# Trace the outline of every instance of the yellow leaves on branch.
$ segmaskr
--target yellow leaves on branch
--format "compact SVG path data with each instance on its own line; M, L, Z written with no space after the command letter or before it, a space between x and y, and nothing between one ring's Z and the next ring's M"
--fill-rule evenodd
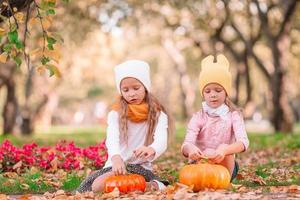
M14 14L15 18L17 19L18 23L23 23L24 21L24 14L22 12L18 12Z
M51 16L47 16L45 17L44 17L41 19L37 17L34 17L29 20L28 25L30 29L37 25L38 27L42 21L43 28L44 30L48 30L51 26L53 21L53 18Z
M5 63L7 62L8 54L5 52L3 52L0 56L0 62Z
M46 71L45 66L40 66L38 67L37 67L36 71L37 69L37 71L40 75L44 75Z
M30 29L39 23L39 19L35 17L30 19L29 18L28 25Z
M46 64L46 66L50 73L50 76L54 75L58 77L59 79L61 77L61 73L58 68L58 67L52 64Z
M61 77L61 73L59 69L55 64L58 64L60 59L61 59L62 55L61 56L60 45L58 44L53 44L54 50L44 49L44 51L40 48L34 49L33 51L29 52L30 57L33 59L37 60L43 58L41 57L46 57L50 59L51 61L51 62L44 65L42 65L36 68L37 72L41 75L44 75L46 72L48 70L50 77L54 75L59 78Z
M52 24L53 19L51 18L53 17L48 16L47 17L43 17L42 20L43 27L45 30L49 29Z
M6 35L7 31L8 30L4 30L6 29L0 27L0 36L2 36Z
M42 56L42 50L39 48L37 48L29 52L29 56L33 59L35 59Z
M56 65L50 64L45 64L47 65L42 65L38 67L37 66L37 71L40 75L44 75L46 72L46 70L48 70L50 74L50 77L54 75L59 78L61 78L61 73L59 69Z
M61 52L57 49L53 49L55 50L45 50L44 55L51 58L57 63L59 63L59 61L61 58Z
M29 53L30 57L33 59L41 58L44 54L45 57L49 57L50 58L57 63L59 63L59 59L60 60L62 56L60 51L58 47L56 46L58 45L54 45L55 50L51 50L45 49L44 52L39 48L35 49L30 52Z

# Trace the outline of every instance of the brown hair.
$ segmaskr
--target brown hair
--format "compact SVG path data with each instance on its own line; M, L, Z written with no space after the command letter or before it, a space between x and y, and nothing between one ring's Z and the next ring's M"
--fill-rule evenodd
M150 145L153 142L154 138L153 139L155 129L157 125L159 116L161 111L165 113L168 117L168 138L169 142L174 130L174 124L172 119L170 115L166 110L162 104L150 93L146 92L145 100L149 107L149 111L147 120L148 126L148 128L145 143L146 146ZM119 117L119 125L120 137L121 141L125 141L127 144L128 138L127 131L128 129L127 120L128 104L126 100L121 96L119 98L119 107L118 111Z

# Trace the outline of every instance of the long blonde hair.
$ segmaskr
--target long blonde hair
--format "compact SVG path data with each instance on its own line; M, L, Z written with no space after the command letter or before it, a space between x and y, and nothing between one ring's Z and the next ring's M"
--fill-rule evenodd
M240 108L232 102L228 96L227 95L225 99L225 103L229 108L229 109L231 112L236 111L240 112L241 113L242 113L242 109Z
M154 132L157 125L159 116L161 111L165 113L168 117L168 138L169 142L174 130L174 124L173 120L168 112L165 108L151 93L147 92L146 93L145 100L149 107L148 117L147 120L148 128L145 143L146 146L150 145L153 142L154 138ZM127 143L128 139L127 130L128 132L127 116L128 108L128 104L126 100L121 96L120 96L118 101L119 107L118 111L119 117L119 125L120 137L121 141L125 141Z

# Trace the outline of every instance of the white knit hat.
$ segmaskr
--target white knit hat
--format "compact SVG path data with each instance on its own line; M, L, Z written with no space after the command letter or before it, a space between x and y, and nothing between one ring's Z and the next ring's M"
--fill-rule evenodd
M121 94L120 85L121 81L125 78L130 77L134 78L140 81L144 86L148 92L149 92L151 88L150 73L150 68L148 63L140 60L128 60L118 65L114 68L116 85L119 93Z

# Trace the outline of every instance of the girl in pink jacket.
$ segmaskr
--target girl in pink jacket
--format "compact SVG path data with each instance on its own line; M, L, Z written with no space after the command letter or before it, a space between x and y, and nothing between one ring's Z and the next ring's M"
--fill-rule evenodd
M204 59L201 64L201 70L199 78L201 96L205 99L202 105L202 110L194 114L189 122L185 139L182 145L181 150L184 156L189 158L190 161L197 161L207 157L211 162L220 164L226 167L230 172L232 181L236 177L238 170L238 165L235 159L235 154L247 150L249 143L242 115L241 113L229 98L231 87L231 75L229 71L229 63L224 55L217 55L217 62L213 62L214 57L210 55Z

